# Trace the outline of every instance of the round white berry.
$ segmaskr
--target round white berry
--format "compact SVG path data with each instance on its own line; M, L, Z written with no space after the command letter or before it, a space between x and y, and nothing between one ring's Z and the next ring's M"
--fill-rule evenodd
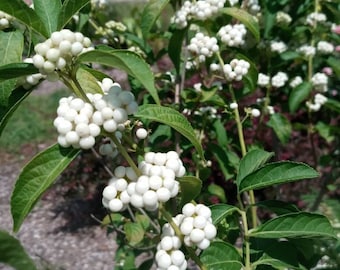
M163 237L160 243L161 250L162 249L166 251L168 251L172 249L173 247L172 242L173 244L172 239L172 237L170 236L167 236Z
M163 187L160 188L156 191L158 198L159 201L162 202L166 202L170 199L171 195L169 190L167 188Z
M116 189L113 185L108 185L110 186L106 186L103 191L103 197L108 200L110 201L111 200L115 198L117 194L117 190Z
M143 195L143 201L145 206L152 206L157 205L158 201L158 197L155 191L151 190L146 191Z
M199 249L203 250L209 247L210 245L210 241L207 239L203 239L202 241L196 244Z
M113 132L117 130L117 124L115 120L111 119L109 120L104 121L103 126L104 129L108 132Z
M138 128L136 131L136 137L139 139L145 139L147 137L148 133L146 129L142 128Z
M149 178L147 176L143 175L139 177L136 183L135 190L140 194L144 194L148 189L149 191Z
M83 149L89 149L94 146L95 142L95 140L93 136L86 136L88 137L84 137L79 140L79 146Z
M191 231L190 236L190 238L192 242L197 243L201 242L205 237L205 234L203 230L196 228L195 228Z
M119 178L117 181L116 179L115 186L117 190L117 191L121 191L126 190L128 185L127 181L123 178Z
M175 250L171 252L171 259L173 264L177 266L181 266L183 263L185 259L185 257L182 251L178 250Z
M209 223L208 222L204 228L205 237L209 240L210 240L216 237L217 232L216 228L213 224Z
M171 263L171 259L170 255L166 254L168 253L163 253L165 254L160 255L157 261L158 266L166 269L170 267Z
M114 171L114 175L119 178L123 178L125 176L126 172L126 168L123 166L120 166L116 167Z
M157 190L162 186L163 182L163 181L161 177L156 175L153 175L149 177L149 187L154 190Z
M121 200L116 198L115 198L111 200L110 199L109 205L109 209L114 212L117 212L122 210L123 206L123 204Z
M194 219L194 224L193 222L194 227L201 229L205 228L205 227L207 223L207 219L205 217L198 215L200 216L196 216Z
M131 195L130 201L133 206L137 208L142 208L144 205L143 201L143 197L140 195L136 193L135 193Z
M65 138L67 142L68 143L72 145L72 144L76 144L78 143L80 138L77 132L75 131L70 131L66 133Z
M187 217L189 217L193 215L195 213L196 209L195 205L191 203L188 203L184 205L182 209L182 213Z
M187 235L189 235L193 229L194 228L193 226L193 222L190 221L185 219L182 224L181 223L180 229L182 233L182 234Z

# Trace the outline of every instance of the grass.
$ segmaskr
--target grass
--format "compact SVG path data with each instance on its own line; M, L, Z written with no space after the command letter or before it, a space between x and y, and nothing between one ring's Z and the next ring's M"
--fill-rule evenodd
M65 90L61 90L50 94L34 95L32 94L26 98L12 116L5 128L0 138L0 149L3 151L18 154L23 145L28 144L37 144L47 142L57 138L57 134L52 122L56 116L56 110L58 106L58 102L61 97L67 95Z

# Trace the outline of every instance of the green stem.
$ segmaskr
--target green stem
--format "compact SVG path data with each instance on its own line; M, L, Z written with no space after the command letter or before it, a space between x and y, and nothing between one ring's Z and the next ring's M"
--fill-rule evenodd
M245 266L244 270L250 270L252 269L251 265L250 256L250 251L249 234L248 225L246 213L245 211L239 211L239 212L241 215L243 225L244 233L244 240L245 240L244 244L245 252L244 251L245 257Z

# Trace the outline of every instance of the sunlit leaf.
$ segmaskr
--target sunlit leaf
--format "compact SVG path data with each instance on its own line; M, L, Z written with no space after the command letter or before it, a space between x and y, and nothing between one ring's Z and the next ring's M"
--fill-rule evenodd
M40 18L44 25L47 30L49 37L54 31L58 30L58 18L61 7L61 1L59 0L50 0L48 1L44 0L33 0L34 8L34 10L36 13Z
M126 238L130 245L135 245L139 243L143 240L145 231L140 223L128 222L124 224L124 230L126 234Z
M89 0L65 0L62 6L59 14L58 23L58 29L63 29L65 26L77 12L87 4L91 1Z
M233 213L238 210L238 208L234 206L226 204L214 204L216 205L211 205L210 207L212 215L211 215L213 223L215 225L219 223L227 216Z

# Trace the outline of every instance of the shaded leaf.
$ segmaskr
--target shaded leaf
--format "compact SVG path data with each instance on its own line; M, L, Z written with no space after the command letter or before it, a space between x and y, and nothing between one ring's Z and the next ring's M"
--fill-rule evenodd
M33 0L34 6L34 10L44 24L46 29L49 36L58 29L58 18L60 10L62 5L60 0L48 0L50 1L42 0Z
M200 143L195 134L195 132L188 120L181 114L177 111L171 108L158 105L151 104L147 104L139 107L137 113L135 113L135 117L151 120L162 123L168 125L173 128L188 139L191 142L198 152L199 155L204 159L203 149Z
M35 270L37 269L33 261L27 254L19 241L8 233L4 231L0 230L0 262L9 265L18 270Z
M130 245L135 245L139 243L143 240L144 236L144 230L141 224L139 223L128 222L124 224L124 230L126 234L126 238Z
M279 140L283 143L287 143L290 137L292 129L291 124L287 118L281 114L277 113L270 115L270 119L267 123L267 125L273 129L275 133Z
M183 205L189 202L194 199L200 194L202 186L202 184L201 180L196 177L192 176L183 176L178 179L178 180L180 184L180 190L181 200L180 204Z
M288 105L289 103L289 108L290 112L295 112L299 107L301 103L307 99L312 89L312 83L308 82L303 82L293 89L289 96Z
M225 217L238 210L238 208L234 206L225 204L216 204L210 206L211 212L212 213L211 216L214 226L215 225L219 224Z
M90 0L65 0L63 4L60 11L58 19L58 29L63 29L65 26L77 12L90 2Z
M332 134L332 126L329 125L323 122L319 121L318 122L315 126L315 128L318 132L322 138L323 138L329 143L333 141L335 137Z
M256 202L256 206L268 209L274 213L278 215L282 215L287 214L294 212L298 212L300 211L297 207L296 205L289 203L277 200L267 200L265 201L261 201L257 203Z
M175 69L178 75L180 72L181 57L182 47L183 41L187 32L187 28L184 29L176 29L173 33L169 41L168 49L168 53L170 58L174 65Z
M11 197L11 211L13 219L13 230L18 231L25 218L29 213L37 202L43 193L52 185L55 180L65 169L78 154L81 150L70 148L63 148L56 144L37 154L25 167L24 167L17 180Z
M319 173L309 166L303 163L287 161L276 162L267 164L248 175L240 182L239 188L239 192L244 192L244 191L260 189L274 185L286 183L294 181L306 179L311 178L315 178L319 176Z
M278 217L270 220L262 224L256 228L250 231L249 234L251 237L266 238L316 238L321 237L332 238L336 238L336 235L332 226L329 221L325 216L318 214L303 212L299 212L283 215Z
M208 191L209 193L218 197L222 203L225 203L227 200L227 198L226 198L224 189L220 186L215 184L209 184L208 189Z
M0 67L0 82L4 80L6 80L29 75L39 73L39 71L33 64L29 63L25 63L21 62L22 63L12 63L1 66Z

